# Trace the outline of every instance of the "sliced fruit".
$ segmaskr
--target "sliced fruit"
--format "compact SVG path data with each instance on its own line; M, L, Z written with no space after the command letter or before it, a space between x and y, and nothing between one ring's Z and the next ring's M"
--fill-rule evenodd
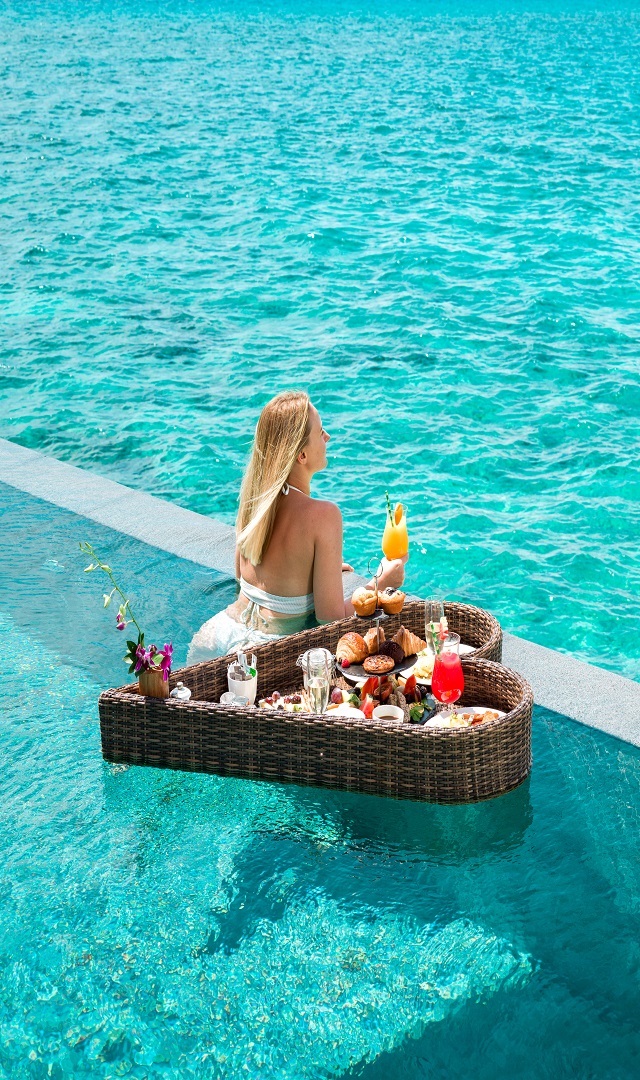
M395 524L399 525L403 515L403 504L401 503L396 504L394 516Z
M405 695L409 692L415 691L417 682L416 678L414 674L412 674L406 679L403 691Z
M369 677L365 682L362 687L360 692L362 700L368 695L372 695L378 684L378 677Z

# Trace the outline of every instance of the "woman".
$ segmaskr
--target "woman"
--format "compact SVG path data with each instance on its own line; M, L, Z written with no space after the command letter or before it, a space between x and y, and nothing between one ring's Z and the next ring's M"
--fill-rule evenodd
M326 446L330 438L306 392L291 391L277 395L263 409L257 425L252 453L242 484L237 522L236 575L241 585L237 601L204 624L191 641L187 663L194 663L296 632L316 624L344 618L353 614L353 606L343 598L342 570L351 569L342 562L342 518L339 508L331 502L310 498L311 478L327 466ZM383 561L378 587L399 587L404 579L404 560Z

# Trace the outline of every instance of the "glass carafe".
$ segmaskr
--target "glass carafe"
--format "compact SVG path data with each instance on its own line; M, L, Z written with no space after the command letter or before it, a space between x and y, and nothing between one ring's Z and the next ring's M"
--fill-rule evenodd
M302 668L305 692L312 712L320 714L325 712L328 703L333 667L333 658L330 652L322 647L309 650L299 657L297 664Z

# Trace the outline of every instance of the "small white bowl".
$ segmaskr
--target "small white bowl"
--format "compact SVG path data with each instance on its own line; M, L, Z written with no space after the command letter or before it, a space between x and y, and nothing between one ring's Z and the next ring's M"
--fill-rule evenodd
M325 715L331 717L348 717L361 720L363 719L363 715L362 711L343 703L332 708L330 707L325 711Z
M384 704L376 707L373 711L373 719L391 721L398 723L404 721L404 714L401 708L393 705Z

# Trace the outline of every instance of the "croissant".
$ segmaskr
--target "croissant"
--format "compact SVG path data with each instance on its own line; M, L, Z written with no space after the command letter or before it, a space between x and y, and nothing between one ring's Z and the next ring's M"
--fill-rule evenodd
M408 656L419 652L427 647L427 643L414 634L402 625L393 637L393 641L400 644L406 656Z
M377 627L371 627L364 636L364 640L368 648L369 655L373 655L378 653L380 649L380 645L385 641L385 634L383 628L379 626Z
M345 660L351 663L361 663L369 654L368 646L362 637L358 634L354 632L349 632L341 637L338 642L336 648L336 657L339 662Z

